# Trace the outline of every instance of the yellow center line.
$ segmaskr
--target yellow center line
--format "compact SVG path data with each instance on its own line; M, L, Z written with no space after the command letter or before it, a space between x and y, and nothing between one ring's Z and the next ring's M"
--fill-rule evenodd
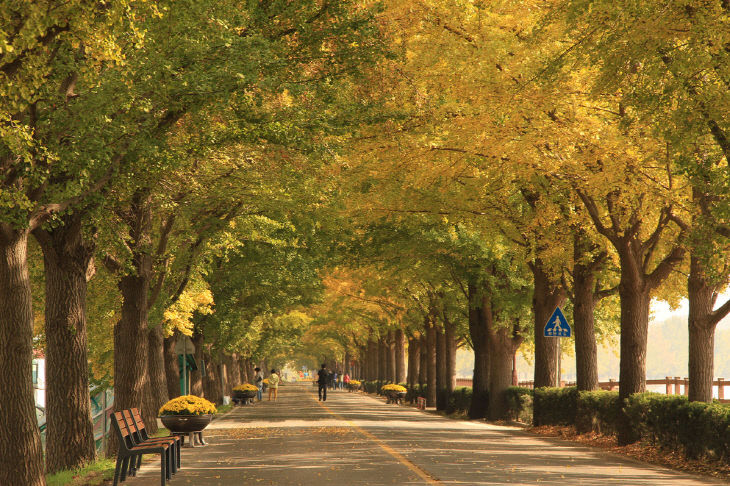
M330 414L336 418L346 423L366 438L377 444L382 449L394 458L400 463L409 469L429 485L439 485L443 483L435 478L388 445L350 420L346 419L340 415L334 412L322 402L317 400L314 395L310 395L316 402Z

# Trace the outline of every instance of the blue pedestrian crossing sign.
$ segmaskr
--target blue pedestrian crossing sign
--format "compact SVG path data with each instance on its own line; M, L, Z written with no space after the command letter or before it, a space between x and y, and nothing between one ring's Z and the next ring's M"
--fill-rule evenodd
M544 337L571 337L571 328L559 306L555 310L544 327Z

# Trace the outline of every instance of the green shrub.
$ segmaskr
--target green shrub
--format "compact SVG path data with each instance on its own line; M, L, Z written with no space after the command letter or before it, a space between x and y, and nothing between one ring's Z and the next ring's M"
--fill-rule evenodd
M456 413L454 412L468 413L471 404L472 394L472 387L460 387L454 389L453 393L448 398L448 404L446 408L447 413Z
M535 426L544 425L574 425L576 416L578 393L576 387L556 388L542 387L534 390L533 407L533 423Z
M505 393L505 399L507 403L508 415L510 419L520 421L526 423L531 423L533 414L533 390L528 388L512 386L508 388Z
M642 438L662 448L682 452L690 458L730 459L730 407L716 403L690 402L684 396L643 393L633 395L626 401L625 410L630 420L632 428L638 430Z
M576 427L579 433L594 432L605 434L615 434L617 429L617 425L620 414L620 401L618 396L618 392L608 391L582 391L578 393L576 417L575 421Z

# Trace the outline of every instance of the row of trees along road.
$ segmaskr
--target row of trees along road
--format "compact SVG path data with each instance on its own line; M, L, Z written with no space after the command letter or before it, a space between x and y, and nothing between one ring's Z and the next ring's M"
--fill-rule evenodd
M0 163L3 172L0 223L0 427L11 440L0 443L0 484L44 485L44 473L75 467L95 459L90 417L86 314L87 286L96 271L105 273L106 292L118 293L121 310L113 314L113 379L116 409L142 405L146 423L151 424L168 386L160 386L165 349L160 316L168 309L172 323L184 324L184 313L211 307L202 271L228 249L242 244L233 228L264 226L289 225L283 202L296 198L280 187L294 168L311 176L326 155L307 156L322 148L355 116L346 116L354 99L348 96L358 71L382 53L370 10L356 2L266 2L203 1L149 2L133 0L105 3L76 0L60 4L50 1L16 3L0 8L3 28L0 37ZM47 439L45 467L34 409L31 376L34 313L31 283L36 296L42 294L48 376ZM32 234L42 250L44 268L41 281L30 282L28 242ZM286 196L279 206L269 197ZM312 194L313 183L299 183ZM103 373L105 367L97 362L91 367Z
M369 92L395 114L375 129L364 129L354 140L346 168L347 210L360 224L361 265L382 277L385 268L395 273L398 284L384 283L375 295L388 301L400 294L402 310L386 319L408 329L410 312L417 308L424 317L420 330L430 343L434 319L443 319L431 303L455 288L462 291L460 318L469 315L470 344L476 353L475 390L500 384L498 364L524 338L534 347L535 387L556 385L556 341L542 338L542 328L555 307L567 303L573 310L579 389L594 389L597 385L595 358L597 329L617 321L620 334L620 397L644 391L650 299L689 299L690 400L712 400L714 326L730 311L730 303L716 303L717 295L728 284L727 239L728 90L730 75L727 1L695 5L659 5L653 2L500 2L496 4L420 1L387 3L388 36L404 57L380 65ZM399 229L410 226L435 233L408 236L396 249L389 228L385 244L376 233L387 225ZM624 426L618 435L621 444L635 440L635 432ZM460 239L472 233L483 249L468 249ZM505 332L504 339L491 335L490 324ZM429 242L438 235L443 239L434 249ZM373 274L360 280L374 282Z
M730 278L727 256L729 229L727 188L730 30L727 1L664 5L653 2L556 0L547 2L387 1L374 13L367 2L120 1L109 4L76 0L59 5L46 1L3 7L0 40L0 165L3 169L0 218L0 428L15 440L0 443L0 484L44 485L44 463L34 411L30 366L33 343L45 344L49 374L46 468L50 473L92 461L95 455L90 421L88 361L94 383L114 384L117 409L141 405L148 424L163 400L178 393L173 336L190 335L207 374L194 373L192 392L216 399L250 374L252 363L341 361L346 370L363 378L428 383L428 402L444 408L444 392L453 389L455 348L466 345L476 353L471 417L502 418L501 392L511 383L511 361L518 347L534 354L536 387L557 384L557 342L542 337L542 328L556 305L564 305L573 318L579 389L597 388L596 339L618 331L621 339L620 397L644 390L650 299L689 300L689 399L711 401L714 328L730 307L715 300ZM634 432L623 426L618 441L632 442Z

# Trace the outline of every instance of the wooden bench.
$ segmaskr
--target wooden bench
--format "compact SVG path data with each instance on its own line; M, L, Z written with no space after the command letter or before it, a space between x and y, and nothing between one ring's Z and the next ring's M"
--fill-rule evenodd
M181 451L182 439L173 435L162 437L157 437L151 438L147 433L146 428L142 419L141 414L137 408L132 408L123 412L124 418L131 430L133 439L137 445L160 443L167 443L172 446L171 453L171 471L174 475L181 466ZM141 461L141 455L140 455L135 466L135 473L139 468Z
M165 486L166 480L171 479L172 471L172 463L176 460L172 452L174 447L170 441L161 441L136 443L133 437L132 429L122 412L114 412L111 416L111 423L117 437L119 446L117 456L113 486L126 480L128 472L135 476L142 454L160 454L161 462L160 468L161 486Z

